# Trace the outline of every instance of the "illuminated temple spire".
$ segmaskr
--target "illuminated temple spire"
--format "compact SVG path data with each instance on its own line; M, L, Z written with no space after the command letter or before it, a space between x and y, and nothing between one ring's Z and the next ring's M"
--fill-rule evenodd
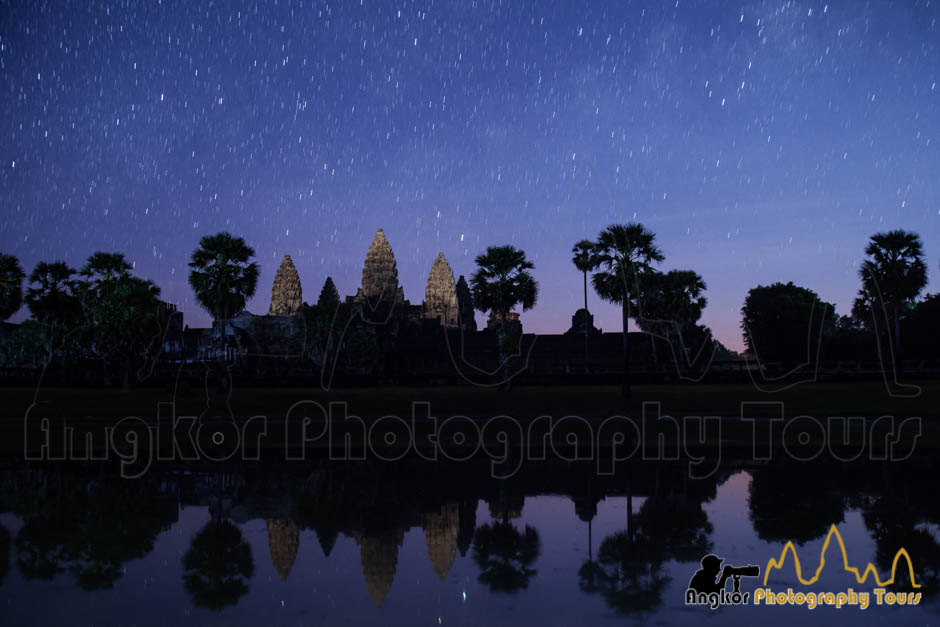
M424 528L426 543L430 561L433 569L441 581L445 580L456 556L459 521L459 512L457 503L443 505L438 512L426 514L424 520Z
M401 300L398 278L397 264L391 247L383 231L380 227L377 232L367 252L363 267L361 294L372 303L382 300L390 301Z
M285 255L276 273L272 288L272 298L268 315L293 315L299 312L302 302L302 289L298 273L289 254Z
M397 567L398 551L403 539L403 531L397 530L377 536L365 535L360 537L358 541L360 548L363 573L370 593L377 607L381 606L393 583Z
M295 523L288 519L267 519L266 524L268 533L269 549L272 561L281 580L286 581L297 555L299 544L299 530Z
M443 253L440 251L430 270L427 282L423 313L423 318L438 319L444 327L456 327L458 318L457 297L453 273Z

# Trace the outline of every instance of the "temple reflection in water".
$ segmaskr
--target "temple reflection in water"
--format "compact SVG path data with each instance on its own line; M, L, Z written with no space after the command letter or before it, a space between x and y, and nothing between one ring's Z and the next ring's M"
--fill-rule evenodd
M27 592L34 583L56 580L86 591L106 590L119 585L130 563L148 557L162 533L180 526L182 514L193 508L208 512L209 520L194 530L181 556L163 556L167 560L181 560L182 586L193 606L219 610L242 603L258 586L287 585L306 576L298 556L308 555L314 537L326 565L349 559L348 548L358 548L360 574L377 609L383 607L398 588L405 599L416 586L447 585L458 558L473 571L476 585L494 595L517 595L552 573L545 570L546 551L557 550L544 539L544 525L566 524L583 530L570 570L583 604L599 601L616 614L654 613L674 602L665 592L680 584L703 555L717 550L714 502L718 488L732 477L747 477L743 516L758 539L777 547L791 539L800 547L819 541L833 524L845 527L848 511L860 521L875 547L875 556L860 555L885 573L898 546L905 546L914 558L915 576L929 594L940 582L940 544L935 533L940 513L919 466L802 464L779 463L744 468L729 465L708 479L690 480L683 464L632 465L616 476L597 476L590 469L566 463L531 468L508 480L490 479L487 464L437 465L431 473L427 464L321 464L305 467L249 465L219 472L197 468L163 468L135 481L120 480L99 466L22 468L2 473L2 505L9 528L0 529L0 580L9 583L13 566ZM267 585L257 577L262 544L250 542L245 529L264 533L275 580ZM396 582L396 575L415 560L430 565L431 580ZM599 504L618 502L601 536L593 537ZM407 548L406 537L420 528L424 546ZM351 542L341 558L333 554L339 537ZM526 514L531 503L537 514Z

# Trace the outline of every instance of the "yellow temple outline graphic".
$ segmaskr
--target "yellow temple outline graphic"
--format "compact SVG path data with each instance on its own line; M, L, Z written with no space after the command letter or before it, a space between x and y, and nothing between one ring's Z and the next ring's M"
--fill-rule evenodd
M902 547L896 553L892 562L890 579L881 582L876 567L870 561L860 575L858 568L849 565L847 552L842 538L834 523L830 528L821 550L819 564L812 578L808 579L803 579L801 564L795 547L792 541L787 542L778 558L770 558L765 569L763 583L765 587L772 569L782 570L788 550L793 554L797 579L804 585L811 585L817 581L826 564L825 556L833 535L837 540L841 551L844 571L853 573L859 585L865 583L870 572L879 587L889 586L894 583L899 560L903 557L906 561L912 587L916 589L923 586L916 582L912 562L910 556L906 549Z

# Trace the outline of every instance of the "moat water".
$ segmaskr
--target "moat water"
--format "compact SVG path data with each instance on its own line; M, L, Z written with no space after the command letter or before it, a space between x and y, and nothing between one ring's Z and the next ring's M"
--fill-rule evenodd
M156 470L138 481L115 478L108 467L19 468L3 472L0 508L0 623L7 625L514 625L681 624L705 621L710 624L936 624L940 619L940 511L931 482L932 464L919 462L902 465L862 466L794 464L728 468L705 480L688 480L684 466L644 466L615 477L599 478L582 469L564 467L525 472L507 481L490 480L474 471L416 465L404 470L352 465L278 468ZM740 591L750 593L748 605L687 606L685 589L707 553L721 557L727 566L759 565L760 577L740 579ZM790 590L796 592L870 592L868 608L754 605L757 589ZM919 604L911 608L877 604L873 574L862 584L844 566L839 539L844 543L847 562L861 572L871 563L882 582L890 577L897 550L906 549L918 589L913 586L903 557L886 592L920 592ZM791 540L805 580L815 573L827 537L826 566L809 586L798 581L792 552L764 583L766 567Z

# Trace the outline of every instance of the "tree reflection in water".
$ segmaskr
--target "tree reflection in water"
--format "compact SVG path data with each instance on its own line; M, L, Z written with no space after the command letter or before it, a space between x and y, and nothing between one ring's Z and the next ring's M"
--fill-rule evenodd
M194 605L220 611L227 605L234 605L248 590L247 580L254 574L254 563L249 544L244 539L238 527L228 521L212 520L193 538L189 549L183 558L183 581Z
M937 501L931 473L909 467L900 473L887 470L878 479L883 484L876 496L861 497L861 506L864 522L876 544L875 562L882 573L889 573L898 549L904 547L911 556L916 582L922 586L917 590L927 596L935 595L940 587L940 505ZM912 590L907 567L902 560L897 571L894 587L900 590Z
M522 533L511 524L510 518L520 518L524 503L524 496L516 484L500 483L498 497L489 501L490 515L499 521L477 527L473 539L473 559L481 571L478 580L492 591L512 594L528 587L529 580L538 573L532 566L540 553L540 540L537 529L527 524Z
M697 560L713 548L709 538L713 528L702 508L702 500L713 496L716 479L696 483L692 490L685 472L675 477L676 468L657 467L652 478L651 493L635 516L633 510L632 486L628 483L626 500L627 528L603 539L595 562L589 548L589 559L579 568L579 586L583 592L602 595L610 608L621 614L652 611L662 603L662 593L671 578L663 572L663 563L669 560L684 562ZM582 505L578 516L590 523L597 507L588 508Z
M123 573L125 562L143 557L152 551L155 538L168 521L152 484L144 480L133 482L117 479L79 480L65 474L39 478L36 485L28 480L12 494L12 509L23 517L24 523L14 541L18 568L25 579L52 579L63 571L71 571L81 589L92 590L112 587Z
M833 473L820 468L818 464L795 462L781 462L775 465L751 471L752 479L749 489L749 503L750 517L758 537L767 542L779 543L793 541L799 545L824 537L833 524L841 524L844 520L845 498L845 487L832 479Z
M513 593L528 587L529 580L538 573L531 566L538 556L540 549L540 540L537 530L528 524L522 533L514 527L506 517L503 521L482 525L476 529L473 548L473 559L481 571L478 580L494 592Z
M176 578L196 606L219 609L245 602L254 572L253 553L235 521L266 519L272 561L285 579L301 541L300 529L314 529L327 560L340 533L365 544L374 539L392 538L372 553L380 559L363 559L363 573L380 600L389 589L399 560L429 559L436 576L446 580L458 553L470 552L481 585L493 593L512 594L528 587L536 572L542 542L538 530L518 522L526 498L549 493L570 495L587 541L586 552L574 562L581 591L602 598L615 613L648 613L661 605L671 562L697 561L712 550L712 528L702 504L715 497L717 485L733 473L750 472L749 503L735 502L735 513L747 511L759 537L765 541L802 543L824 536L831 524L842 522L845 507L860 513L877 547L873 556L852 555L873 562L886 577L898 548L905 547L911 555L916 579L927 596L940 587L940 512L933 485L934 463L913 461L905 465L802 463L779 461L757 469L732 466L705 480L691 480L684 465L636 465L617 477L577 476L569 467L526 472L510 482L476 478L488 469L465 466L426 477L419 468L357 465L326 465L281 477L279 468L236 472L224 478L208 473L156 472L141 480L129 481L109 476L109 468L27 469L0 475L0 504L23 523L14 535L0 527L0 583L13 563L25 579L57 579L56 584L87 590L113 587L123 575L126 563L153 552L157 535L178 521L178 505L209 506L213 519L194 535L182 561L184 575ZM626 527L595 544L592 526L603 498L626 496ZM424 530L427 554L397 553L402 534L417 526ZM490 505L490 522L475 530L477 506L482 500ZM898 570L899 588L908 585L906 567Z
M644 537L634 535L627 529L607 537L601 543L598 554L598 563L603 571L596 584L609 607L620 613L628 613L648 611L658 607L662 601L662 592L670 579L662 570L662 553Z

